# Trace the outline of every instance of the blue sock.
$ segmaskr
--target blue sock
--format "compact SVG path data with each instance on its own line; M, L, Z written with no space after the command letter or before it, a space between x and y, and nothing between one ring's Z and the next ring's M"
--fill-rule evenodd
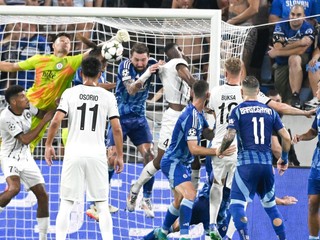
M155 179L154 175L150 180L143 185L143 197L146 198L150 198L152 193L153 186Z
M180 227L180 235L187 234L189 233L189 226L192 214L193 201L183 198L183 199L180 206L180 217L179 221Z
M179 210L174 207L172 203L171 204L168 209L163 223L162 229L166 231L169 231L170 228L175 221L179 216Z
M264 208L270 219L275 232L279 238L279 240L285 240L286 238L285 227L283 222L283 218L276 205L273 206L269 208ZM276 226L273 224L273 220L275 219L278 218L282 220L282 224L280 226Z
M114 169L113 168L109 168L108 171L108 180L110 184L112 178L114 174Z
M234 221L236 229L238 230L240 236L244 234L248 234L247 222L242 221L240 220L246 217L244 207L242 204L231 204L229 209Z

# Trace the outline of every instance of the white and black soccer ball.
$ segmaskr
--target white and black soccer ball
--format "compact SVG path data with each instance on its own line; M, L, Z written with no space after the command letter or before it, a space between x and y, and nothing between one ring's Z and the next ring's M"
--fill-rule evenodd
M124 50L122 44L119 42L115 40L113 40L106 42L102 47L101 54L107 61L108 62L114 62L118 61L122 58L123 50Z

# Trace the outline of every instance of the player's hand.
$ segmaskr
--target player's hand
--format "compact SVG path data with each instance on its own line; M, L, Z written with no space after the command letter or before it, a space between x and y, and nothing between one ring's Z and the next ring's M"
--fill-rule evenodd
M279 175L282 176L284 173L288 168L288 163L286 164L284 164L284 162L280 157L279 160L277 162L277 167Z
M118 29L115 39L116 40L121 43L122 42L126 42L130 41L130 36L127 30L123 29L120 29L119 31Z
M136 88L138 89L142 89L144 83L140 80L138 80L134 83Z
M282 205L292 205L297 203L298 201L295 197L291 196L284 196L282 199L281 197L282 201Z
M221 154L220 146L216 151L216 156L220 157L218 158L223 158L225 156L230 156L235 153L237 149L236 146L237 145L230 145L232 146L228 146L230 147L228 148L223 152Z
M45 149L45 160L48 165L51 166L53 162L52 159L53 158L51 157L56 158L55 151L53 147L54 146L46 146Z
M301 137L302 136L297 134L293 137L292 142L292 144L296 144L302 140Z
M119 157L117 156L114 162L114 165L113 166L116 173L118 174L122 172L124 168L123 157Z
M317 108L312 109L307 111L304 111L304 116L308 118L312 118L313 115L315 115Z

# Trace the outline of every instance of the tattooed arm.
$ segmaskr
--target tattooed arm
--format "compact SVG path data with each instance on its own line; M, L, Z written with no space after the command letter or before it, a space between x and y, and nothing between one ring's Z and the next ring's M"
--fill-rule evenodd
M234 139L236 134L236 130L231 128L230 127L227 131L227 132L224 136L223 140L220 147L218 149L216 153L217 156L220 156L221 154L222 153L230 146Z

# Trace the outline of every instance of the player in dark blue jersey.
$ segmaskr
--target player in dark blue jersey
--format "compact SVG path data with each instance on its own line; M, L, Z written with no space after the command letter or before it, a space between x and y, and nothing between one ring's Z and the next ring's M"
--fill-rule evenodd
M208 129L208 124L204 116L203 111L205 104L209 97L208 83L204 81L196 81L193 86L193 101L184 109L177 122L174 128L170 146L165 153L161 162L161 170L168 179L174 194L174 199L167 212L162 227L153 231L157 239L167 239L166 235L167 235L171 226L179 216L180 233L181 239L189 239L188 236L193 204L196 196L196 191L191 181L191 164L194 158L193 155L215 155L216 149L212 148L207 148L199 146L202 133L205 138L212 139L213 135L213 131ZM235 145L224 152L225 155L235 152Z
M247 218L245 212L245 206L247 202L251 202L256 192L261 199L261 203L272 222L272 225L279 239L286 239L285 229L282 216L276 205L274 189L274 176L272 164L271 139L273 129L278 132L282 139L282 153L277 166L281 176L288 167L288 152L290 148L291 142L289 133L284 127L278 114L268 106L257 101L257 97L259 90L259 82L255 77L249 76L242 82L242 94L245 101L238 105L232 112L229 118L228 130L220 146L217 151L217 156L228 147L237 134L238 144L238 160L231 191L231 199L230 210L241 239L245 240L249 239L247 225Z
M296 143L300 141L308 141L318 137L317 145L314 151L310 173L308 181L308 199L309 197L308 206L309 204L308 211L309 239L319 239L319 217L320 195L320 129L320 108L318 107L316 111L316 117L315 117L311 127L308 131L300 135L295 136L293 141ZM320 83L318 80L316 95L319 100L320 98Z
M124 142L129 137L131 141L137 148L141 154L145 165L154 158L152 147L153 138L146 118L146 100L148 96L150 84L162 61L157 62L155 59L149 57L149 48L144 44L140 43L136 43L131 49L130 53L131 55L130 59L125 60L120 63L118 70L116 90L116 95L120 117L120 121L122 128ZM151 204L150 196L152 191L152 187L154 180L153 176L143 187L143 199L141 204L141 208L144 209L147 216L154 216ZM109 131L107 136L108 154L108 158L111 162L114 157L115 149L114 139L111 131Z

